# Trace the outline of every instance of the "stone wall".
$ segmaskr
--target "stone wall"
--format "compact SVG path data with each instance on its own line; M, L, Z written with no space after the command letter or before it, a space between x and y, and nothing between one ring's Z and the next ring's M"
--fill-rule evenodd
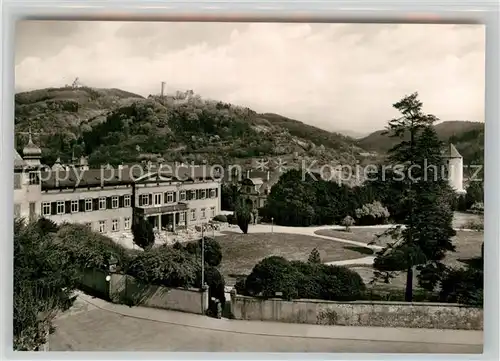
M427 303L384 302L367 302L363 301L347 302L341 302L317 300L298 300L286 301L279 299L262 299L238 295L233 291L231 295L231 312L236 319L270 321L327 325L424 328L483 330L483 310L476 308L453 304Z
M112 272L110 282L110 299L116 303L124 303L138 306L159 308L198 314L204 314L208 308L208 289L202 290L195 288L169 288L160 286L145 284L138 281L132 276L115 273Z
M86 270L80 282L83 290L116 303L147 307L151 307L185 312L199 314L204 314L208 308L209 299L208 294L208 289L202 290L195 288L170 288L159 286L140 283L132 276L116 273L108 273L97 270ZM105 278L109 276L108 280Z

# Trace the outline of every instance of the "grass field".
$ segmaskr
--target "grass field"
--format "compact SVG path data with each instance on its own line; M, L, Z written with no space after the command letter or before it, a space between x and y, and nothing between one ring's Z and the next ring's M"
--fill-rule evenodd
M484 233L471 231L458 231L452 242L456 248L456 252L449 252L444 261L446 265L454 267L465 267L467 261L481 256L481 245L484 239ZM366 229L352 229L351 232L347 232L332 230L327 230L317 231L318 234L347 239L362 242L368 242L374 238L376 234L380 234L384 231L380 229ZM373 268L361 265L352 265L350 268L357 271L362 277L366 284L373 278ZM406 283L406 273L401 273L391 281L390 285L383 285L386 287L403 288ZM383 244L391 240L385 237L382 242L376 244ZM417 288L417 280L415 274L414 284Z
M318 248L323 262L328 262L341 260L361 258L368 254L372 254L371 250L360 247L352 246L316 237L294 234L266 233L241 234L228 232L221 236L216 237L222 248L223 257L221 267L224 276L228 277L250 273L256 263L265 258L273 255L282 256L289 260L306 260L313 249Z

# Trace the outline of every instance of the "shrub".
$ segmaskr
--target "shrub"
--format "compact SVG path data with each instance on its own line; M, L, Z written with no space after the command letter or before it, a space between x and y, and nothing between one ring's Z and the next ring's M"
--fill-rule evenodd
M296 286L297 274L295 267L282 257L272 256L264 259L255 266L250 274L246 279L245 284L246 294L253 296L260 296L268 298L277 297L281 297L285 299L292 299L298 297L298 291ZM277 292L281 292L281 296L276 295Z
M204 272L204 280L209 288L209 298L213 297L221 301L222 306L224 306L226 300L225 297L225 281L223 276L217 268L212 266L206 265ZM196 284L201 284L201 267L197 275L197 279Z
M321 271L320 268L321 265L317 263L313 263L297 261L292 261L291 263L293 267L297 270L298 275L296 279L297 294L297 298L312 299L322 299L322 286L320 282L320 278L318 276Z
M197 275L200 271L200 265L191 254L171 247L161 246L138 254L129 264L128 273L144 283L148 283L166 286L167 287L180 287L201 286L196 284L197 279Z
M244 277L239 279L238 279L234 286L238 294L245 295L247 295L246 288L246 278Z
M219 266L222 260L222 254L221 247L217 240L208 237L204 237L204 260L208 265L216 267ZM187 243L184 248L184 250L193 255L201 259L202 240L200 240Z
M224 223L228 222L228 220L226 216L221 214L222 215L217 215L212 219L215 221Z
M53 221L46 218L39 218L36 222L36 227L45 235L51 233L56 233L59 229L58 225Z
M59 311L64 311L71 305L73 300L72 293L77 284L79 273L78 267L66 253L59 243L54 240L55 236L54 232L46 233L37 222L26 223L15 219L14 226L14 237L13 241L14 251L13 296L13 348L17 351L37 351L46 341L46 330L51 328L53 319Z
M483 214L484 212L484 203L482 202L476 202L471 206L470 210L472 213L479 214Z
M363 205L362 207L355 210L355 214L357 219L357 225L369 225L382 224L386 223L390 215L388 210L380 202L376 201L371 203Z
M405 300L405 290L401 289L388 288L378 287L373 287L368 290L365 294L365 299L372 301L381 301L404 302ZM439 302L438 296L434 292L430 292L423 289L416 288L414 292L412 300L414 302Z
M348 301L357 300L363 298L366 288L360 275L356 272L346 267L340 266L320 265L318 274L319 280L317 281L320 285L321 289L321 299L343 301Z
M439 294L440 301L444 302L457 303L478 306L483 306L483 286L484 278L482 269L467 267L469 268L449 269L448 271L441 281L441 288Z
M311 252L308 258L308 262L310 263L314 263L318 264L321 263L321 259L319 251L318 252L317 248L314 248Z
M62 224L55 236L55 240L71 259L73 263L82 269L89 268L93 268L108 271L111 260L115 259L122 268L126 268L130 258L128 250L122 246L116 243L110 238L91 230L87 226L79 224Z
M228 223L232 225L236 225L237 223L237 219L235 215L231 214L226 216L227 220Z
M284 299L300 298L344 301L362 299L366 290L363 280L357 272L351 270L346 267L325 265L317 263L294 261L290 262L281 257L271 256L258 263L245 281L239 280L235 286L238 293L254 296L277 297L276 292L281 292Z
M348 232L350 231L350 227L354 225L354 219L350 216L348 215L342 220L341 225L345 227L345 231Z

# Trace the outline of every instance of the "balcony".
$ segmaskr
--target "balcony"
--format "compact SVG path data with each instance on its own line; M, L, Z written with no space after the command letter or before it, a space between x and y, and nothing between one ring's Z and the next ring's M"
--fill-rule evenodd
M180 212L187 211L188 207L186 203L177 203L179 204L168 205L156 206L138 207L134 208L138 215L143 216L174 213L175 212Z

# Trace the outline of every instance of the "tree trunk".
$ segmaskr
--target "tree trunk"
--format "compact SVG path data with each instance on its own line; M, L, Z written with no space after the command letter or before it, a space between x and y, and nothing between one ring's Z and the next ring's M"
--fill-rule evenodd
M413 281L413 269L411 266L407 271L406 289L405 292L405 301L408 302L412 302Z

